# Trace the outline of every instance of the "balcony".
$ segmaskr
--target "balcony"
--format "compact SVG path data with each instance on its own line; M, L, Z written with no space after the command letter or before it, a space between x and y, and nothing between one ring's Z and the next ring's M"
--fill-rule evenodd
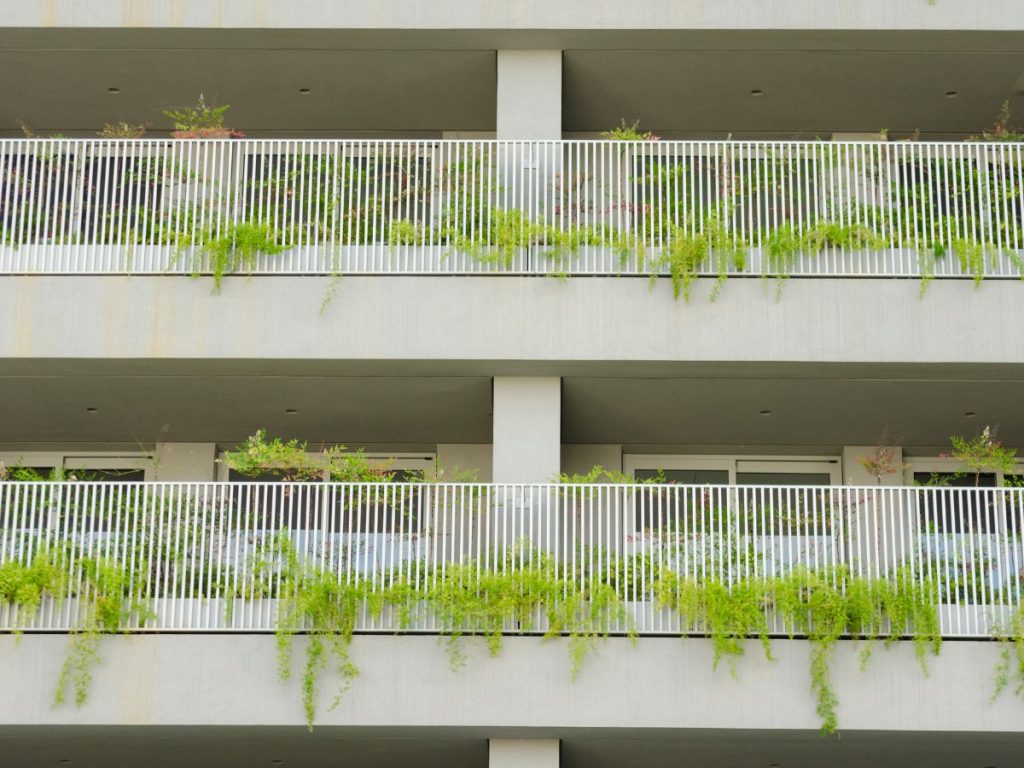
M843 636L936 634L948 638L990 638L1014 622L1024 587L1024 489L1008 488L617 485L519 485L402 483L266 483L8 482L0 484L0 577L0 631L71 632L97 626L112 632L252 633L317 630L295 601L304 584L320 583L343 616L332 630L376 633L632 635L705 635L723 630L701 602L708 590L757 592L757 615L729 628L729 634L792 636L823 631L805 619L814 594L866 591L879 613L842 621ZM893 613L887 594L923 602L931 618ZM9 588L17 573L36 573L31 600ZM796 609L781 598L786 583L798 583L802 596ZM473 607L452 610L458 599ZM106 600L107 620L96 612ZM905 626L887 624L896 616Z
M0 272L8 274L212 274L299 275L380 274L671 275L677 295L687 295L695 277L767 276L949 278L1020 278L1024 271L1024 151L1021 144L900 142L457 141L103 140L0 140Z

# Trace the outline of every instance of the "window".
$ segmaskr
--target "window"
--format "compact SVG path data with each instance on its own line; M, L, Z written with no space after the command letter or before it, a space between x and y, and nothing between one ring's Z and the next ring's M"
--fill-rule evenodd
M746 525L748 530L763 526L768 531L802 533L823 532L830 524L828 495L798 489L802 486L830 486L842 482L839 459L827 458L795 457L788 458L692 457L673 455L635 455L624 457L624 470L639 482L664 479L664 483L694 486L710 486L698 492L638 491L634 530L656 529L681 516L675 523L696 531L702 527L716 527L726 511L733 510L732 523ZM718 487L724 485L741 486L733 491Z
M766 485L835 485L841 482L840 459L828 457L765 457L650 455L625 455L623 462L624 471L638 480L648 480L663 475L668 483L695 484Z
M904 476L910 484L929 488L919 496L919 518L923 531L935 533L996 533L1020 530L1018 499L1013 497L1007 501L1001 493L988 493L983 489L993 489L1014 484L1021 475L1016 473L983 472L977 475L962 472L959 460L951 458L912 459Z
M420 477L431 479L435 466L435 456L405 455L391 456L368 454L370 466L392 474L392 481L375 485L339 485L323 490L307 485L287 485L278 489L259 487L287 482L280 471L269 471L255 477L243 475L229 468L222 462L218 464L218 479L246 485L230 493L233 505L240 514L247 510L261 521L252 524L299 529L321 527L337 532L358 532L365 535L406 531L416 527L414 510L418 508L417 486L402 483L414 482ZM322 509L334 510L329 517L322 517ZM329 480L326 468L320 481ZM319 454L309 452L312 459Z
M0 452L0 463L9 470L15 468L32 471L44 480L69 480L107 482L141 482L154 479L154 462L149 454L95 454L28 451L30 452Z

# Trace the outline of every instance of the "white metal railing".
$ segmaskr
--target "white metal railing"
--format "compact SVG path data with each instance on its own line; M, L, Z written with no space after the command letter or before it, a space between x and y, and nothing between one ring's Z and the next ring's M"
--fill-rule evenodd
M608 585L629 609L629 617L611 630L654 634L691 632L676 613L657 607L652 596L654 582L665 573L726 586L793 573L796 568L827 574L840 570L871 579L905 579L934 588L943 636L984 637L1008 620L1021 601L1024 584L1024 489L997 488L584 485L241 483L0 482L0 597L5 565L30 566L42 553L62 553L56 561L68 586L63 600L44 600L36 612L0 600L0 630L67 631L82 625L84 607L78 599L87 571L104 562L126 576L116 589L152 608L153 615L135 628L150 631L273 631L281 583L282 541L302 564L335 576L339 584L361 583L384 589L401 582L416 588L444 581L455 567L481 576L548 563L561 578L584 589ZM437 631L436 619L426 614L404 628L390 615L365 610L357 623L358 631Z
M1024 145L1011 143L659 141L651 142L571 141L134 140L0 139L0 273L207 273L214 250L240 260L233 266L252 274L394 273L659 274L669 269L665 259L673 247L701 273L857 276L1019 277L1024 246ZM743 255L719 265L716 256L733 246Z

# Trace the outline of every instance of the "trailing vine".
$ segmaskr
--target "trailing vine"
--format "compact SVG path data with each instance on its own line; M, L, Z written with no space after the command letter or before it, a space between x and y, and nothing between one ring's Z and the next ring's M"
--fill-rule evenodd
M713 646L715 668L724 658L735 675L735 660L744 654L744 641L752 636L759 639L767 660L772 660L770 614L782 622L789 637L805 636L811 644L811 686L824 733L836 732L838 699L831 681L830 664L836 641L845 636L862 639L861 666L866 666L873 642L883 635L887 645L910 634L923 670L927 671L926 656L929 651L937 655L941 645L934 587L918 585L907 573L897 572L893 580L853 577L845 568L816 571L800 568L787 575L760 579L743 579L731 585L700 581L664 571L654 583L654 595L659 605L678 611L686 626L707 633Z
M285 249L280 243L278 234L269 223L241 222L229 226L219 233L207 232L197 238L192 235L179 238L178 245L179 251L190 246L197 246L199 255L194 261L193 277L198 277L202 256L208 259L214 285L214 293L219 292L225 275L241 271L251 271L260 255L277 255Z
M1012 613L1008 626L997 628L996 635L1001 644L1000 657L995 670L995 686L992 698L993 702L1012 682L1015 695L1024 699L1024 604L1020 604Z

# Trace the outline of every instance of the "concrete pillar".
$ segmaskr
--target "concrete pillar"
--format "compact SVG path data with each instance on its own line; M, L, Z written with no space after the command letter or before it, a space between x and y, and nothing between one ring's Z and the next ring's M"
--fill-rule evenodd
M553 140L562 139L562 52L558 50L498 50L497 55L497 138L511 140L539 139Z
M489 744L489 768L559 768L560 742L556 739L490 739Z
M215 461L216 445L212 443L157 443L154 458L155 479L159 481L174 481L191 482L211 481L215 479Z
M493 481L497 483L550 483L560 472L561 377L495 377L493 384Z

